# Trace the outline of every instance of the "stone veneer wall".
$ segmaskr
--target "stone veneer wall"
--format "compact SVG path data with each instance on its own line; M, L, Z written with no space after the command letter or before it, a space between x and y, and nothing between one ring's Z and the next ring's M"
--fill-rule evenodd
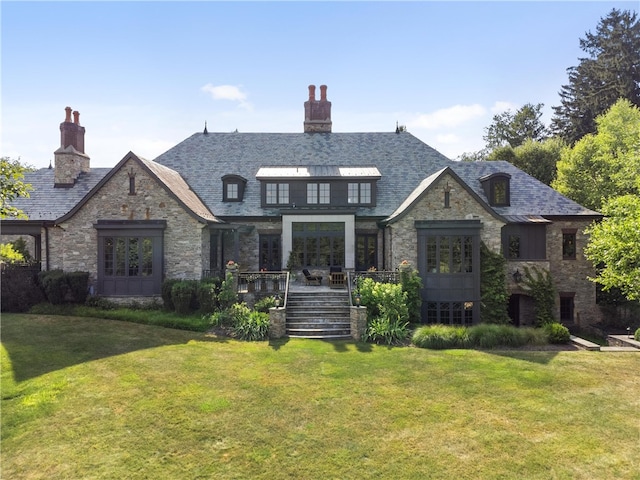
M167 226L164 232L164 274L166 278L200 279L202 273L203 261L208 258L208 247L203 253L203 244L208 242L208 229L188 214L176 200L136 162L132 160L125 163L104 186L89 199L77 213L57 228L50 229L49 237L50 245L50 269L60 268L66 271L88 271L90 275L90 282L95 283L97 275L97 231L93 226L97 220L166 220ZM136 195L129 195L129 172L135 173L136 185Z
M547 227L547 256L550 266L550 272L558 293L556 300L556 311L559 319L560 293L574 293L574 321L577 325L584 326L597 323L601 320L600 310L596 305L596 285L587 278L595 276L595 270L592 264L584 255L584 249L588 242L589 238L583 230L592 223L593 219L586 220L576 219L563 219L555 221ZM576 259L562 259L562 239L563 229L576 229Z
M417 266L417 232L415 226L415 221L462 220L478 219L482 222L481 239L492 251L500 252L501 244L501 229L504 223L495 217L476 201L474 197L450 175L443 175L425 194L402 218L388 227L386 232L389 249L387 268L394 268L404 260L409 261L412 265ZM450 188L450 207L444 207L444 187L448 184Z

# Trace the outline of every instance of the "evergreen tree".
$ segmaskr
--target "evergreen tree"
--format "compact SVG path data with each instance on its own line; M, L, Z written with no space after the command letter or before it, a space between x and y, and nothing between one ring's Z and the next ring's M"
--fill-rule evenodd
M541 121L542 114L541 110L544 104L540 103L535 105L528 103L517 110L515 114L508 110L499 114L494 115L492 124L485 129L486 135L482 138L485 140L488 149L494 149L505 146L509 146L515 148L523 144L527 139L536 140L541 140L545 138L546 134L546 129L544 125Z
M625 98L635 105L640 106L640 24L635 13L613 9L608 16L600 20L595 33L587 32L585 38L580 40L580 48L590 56L581 59L578 66L568 68L569 83L562 86L560 93L561 105L553 107L554 113L551 127L554 133L560 136L569 144L573 144L586 134L595 132L596 128L595 118L607 111L619 98Z

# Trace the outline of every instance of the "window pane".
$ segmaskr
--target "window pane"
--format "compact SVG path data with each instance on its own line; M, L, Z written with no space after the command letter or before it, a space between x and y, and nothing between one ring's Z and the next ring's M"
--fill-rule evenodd
M437 273L437 262L436 258L437 253L436 242L436 237L427 237L427 250L426 254L427 268L427 273Z
M462 237L452 237L452 273L462 273Z
M104 269L105 275L110 276L114 274L114 237L106 237L104 240L104 250L103 254L104 264Z
M125 268L126 246L126 238L116 238L115 249L115 276L125 276L126 272Z
M473 273L473 241L472 237L468 236L464 238L464 271L467 273Z
M288 204L289 202L289 184L279 184L279 195L278 199L280 204Z
M276 204L277 202L277 184L266 184L266 203L269 204Z
M238 184L233 183L229 183L228 185L227 183L227 198L230 199L238 199Z
M563 258L575 258L576 254L575 241L575 233L564 233L562 240L562 250Z
M310 204L317 204L318 202L318 193L317 189L318 185L314 183L311 183L307 184L307 203Z
M326 183L321 183L323 184L319 184L319 203L322 204L329 204L330 202L330 184Z
M517 235L510 235L509 238L509 253L508 251L509 258L515 259L520 258L520 237Z
M142 254L143 258L142 267L142 276L149 276L153 274L153 268L152 264L153 258L153 244L151 238L142 238Z
M371 203L371 184L369 183L364 183L360 184L360 203L364 204L368 204Z
M138 276L139 270L139 245L138 238L130 238L128 242L128 276Z
M439 237L440 243L439 257L440 270L439 268L440 273L450 273L450 258L449 237Z
M358 190L358 184L356 183L349 183L348 186L348 202L349 204L353 204L358 203L359 199Z
M507 201L507 183L504 181L496 181L494 184L494 205L506 205Z

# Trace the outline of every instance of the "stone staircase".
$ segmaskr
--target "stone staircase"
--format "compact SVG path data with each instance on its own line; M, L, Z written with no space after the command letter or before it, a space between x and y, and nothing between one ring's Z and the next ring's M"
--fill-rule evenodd
M346 290L341 291L295 292L289 292L286 309L286 333L289 337L326 339L351 339L351 332L349 298Z

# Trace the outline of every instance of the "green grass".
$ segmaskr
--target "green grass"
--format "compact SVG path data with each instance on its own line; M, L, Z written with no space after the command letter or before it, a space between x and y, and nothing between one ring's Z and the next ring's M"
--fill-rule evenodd
M440 350L307 340L246 342L210 337L205 334L116 321L73 317L3 314L2 323L2 478L185 479L366 479L639 479L640 355L631 353Z

